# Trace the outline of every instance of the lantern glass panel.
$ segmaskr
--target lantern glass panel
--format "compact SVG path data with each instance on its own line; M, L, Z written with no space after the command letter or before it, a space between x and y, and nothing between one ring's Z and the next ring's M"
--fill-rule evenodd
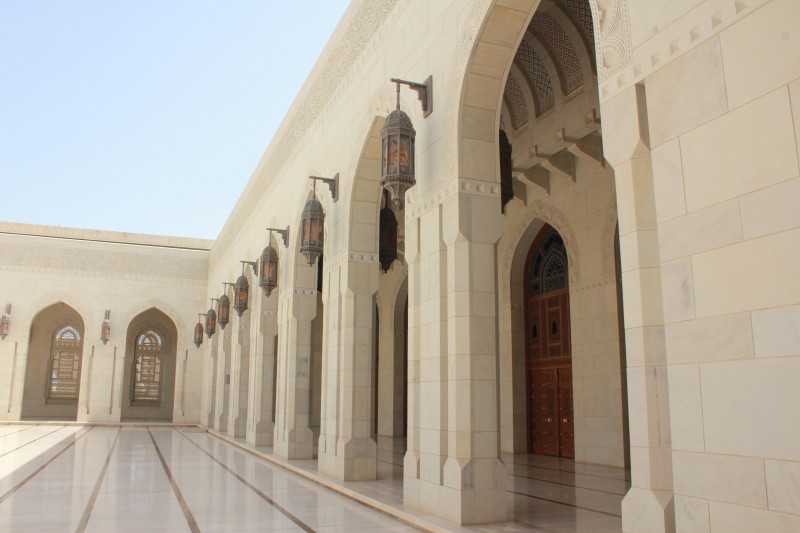
M218 314L217 321L223 330L230 320L230 301L227 295L223 295L219 297L218 308Z
M203 336L204 332L203 329L203 325L199 322L195 325L194 338L194 342L198 348L203 342Z

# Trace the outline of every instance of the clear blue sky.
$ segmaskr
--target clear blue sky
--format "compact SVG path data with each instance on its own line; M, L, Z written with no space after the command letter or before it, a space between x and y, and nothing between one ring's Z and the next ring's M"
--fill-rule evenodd
M345 10L350 0L283 1L279 0L0 0L0 220L4 221L215 239L272 137Z

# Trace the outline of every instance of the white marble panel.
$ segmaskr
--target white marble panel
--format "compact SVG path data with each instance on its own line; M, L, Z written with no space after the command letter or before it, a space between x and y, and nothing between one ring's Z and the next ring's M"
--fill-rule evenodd
M751 318L749 312L666 324L666 340L668 359L671 364L753 358L754 353L751 326Z
M676 451L673 454L673 464L675 493L700 498L733 503L761 508L767 508L767 500L763 461L755 458L713 454Z
M790 306L752 312L755 353L756 357L796 356L800 355L800 306Z
M709 508L708 500L689 497L681 495L676 495L674 500L675 506L675 518L677 531L684 533L710 533Z
M722 32L721 39L722 54L725 66L725 76L729 105L733 108L760 96L776 88L800 77L800 54L796 53L800 46L800 27L797 23L800 18L800 4L795 0L773 0Z
M681 137L681 151L683 163L687 209L689 213L797 176L798 172L797 147L795 141L788 90L782 89L768 94L748 104L692 130ZM757 154L770 154L759 158Z
M655 147L721 115L728 110L721 52L718 38L714 38L658 70L646 79L648 118L651 146Z
M800 389L797 385L797 378L800 374L800 357L787 358L760 359L701 365L701 377L706 451L718 453L796 461L800 460L800 412L797 408L800 403Z
M791 515L712 501L709 505L710 520L712 533L746 533L763 532L788 533L800 531L800 517Z
M720 247L740 241L742 236L739 206L737 200L730 200L721 204L715 205L666 222L659 225L659 239L662 262Z
M703 425L702 398L699 369L698 365L670 365L668 369L669 387L670 431L672 448L676 450L702 452L705 448Z
M657 221L660 223L682 215L686 213L686 205L679 139L674 139L653 149L651 155L652 159Z
M666 323L692 319L695 315L694 308L694 292L691 268L691 262L689 258L683 258L662 264L661 275L663 291L664 309L664 318Z
M743 238L748 239L766 235L800 227L800 179L792 179L792 180L740 197L741 222ZM800 100L796 105L800 106Z
M769 509L800 515L800 462L792 462L765 460L765 468L769 501Z
M794 229L692 256L692 268L695 291L695 309L698 317L800 304L800 285L797 281L797 274L800 270L800 229Z

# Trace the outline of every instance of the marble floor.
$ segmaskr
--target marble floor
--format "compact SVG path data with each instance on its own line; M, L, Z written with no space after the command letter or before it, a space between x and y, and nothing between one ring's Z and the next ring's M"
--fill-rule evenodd
M571 461L530 455L504 456L509 471L508 498L509 521L503 524L459 528L437 518L419 513L402 506L402 469L396 465L380 462L378 482L340 482L317 474L315 461L283 461L272 456L269 448L248 449L241 441L214 435L200 428L162 425L140 426L88 426L52 424L0 425L0 531L27 532L91 531L104 532L148 531L157 532L229 532L298 530L311 531L401 531L419 529L446 531L569 531L620 532L620 502L629 485L624 470L577 464Z

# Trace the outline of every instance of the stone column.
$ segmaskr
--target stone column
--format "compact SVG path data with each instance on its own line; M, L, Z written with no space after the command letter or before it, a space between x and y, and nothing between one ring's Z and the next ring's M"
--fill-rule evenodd
M221 332L221 338L218 342L217 361L217 379L214 430L221 432L227 432L229 417L228 413L230 392L231 354L232 334L233 326L230 326Z
M378 286L379 267L376 254L353 252L330 266L323 295L324 306L327 316L327 350L323 350L323 386L322 411L324 420L319 440L319 471L343 480L367 480L376 479L377 446L372 436L374 325L375 296Z
M237 321L237 327L233 332L233 351L231 359L230 386L230 400L229 415L227 430L228 435L232 437L244 437L246 433L248 408L249 373L250 363L250 343L251 317L258 314L252 313L248 308ZM251 307L260 306L262 292L256 282L255 287L251 282L250 291Z
M276 410L274 440L274 454L289 459L308 459L313 457L313 434L309 426L310 394L311 323L317 313L316 267L309 267L302 256L296 255L293 275L279 281L286 289L280 291L278 314L278 321L281 326L279 334L277 376Z
M660 259L644 86L635 86L604 102L602 107L604 149L606 158L614 167L617 192L626 344L632 485L622 504L624 532L675 532L669 402Z
M222 332L220 335L215 335L206 345L206 349L198 348L206 352L206 359L203 392L203 401L202 422L208 427L214 427L217 400L216 395L218 383L218 363L217 358L218 345L217 341L222 336Z
M279 294L276 290L269 298L262 295L260 308L251 339L251 345L255 347L251 362L246 440L250 444L254 446L272 446L274 429L273 412L275 397L275 379L278 328L277 311Z

